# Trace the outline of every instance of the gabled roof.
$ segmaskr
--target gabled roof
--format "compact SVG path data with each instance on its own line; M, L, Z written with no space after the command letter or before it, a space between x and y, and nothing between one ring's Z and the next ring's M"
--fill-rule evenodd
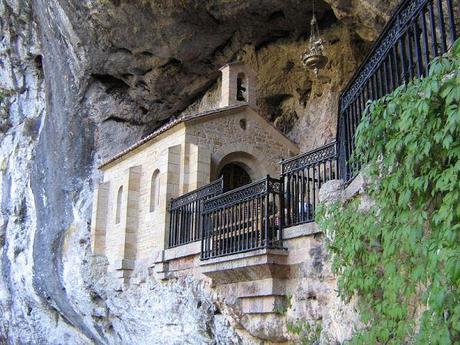
M185 114L173 119L165 124L161 126L150 134L146 136L119 153L99 165L99 169L104 167L109 164L117 160L126 154L132 151L156 137L179 124L192 120L198 119L204 117L222 113L227 111L245 108L247 107L250 108L247 102L242 102L242 103L235 105L228 106L197 113L189 114ZM278 133L287 139L292 142L289 138L288 138L280 131L268 121L267 121Z

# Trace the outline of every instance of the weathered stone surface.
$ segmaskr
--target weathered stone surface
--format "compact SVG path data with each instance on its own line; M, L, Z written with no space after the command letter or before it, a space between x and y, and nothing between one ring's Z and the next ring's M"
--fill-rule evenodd
M319 192L319 201L324 203L328 203L337 201L341 200L342 194L344 187L344 182L341 180L330 180L323 184Z
M401 2L397 0L389 0L385 1L375 0L325 0L332 8L336 17L354 31L365 40L370 41L375 40L386 22L391 18L392 9Z
M330 63L319 79L314 79L299 66L298 58L305 45L311 9L311 2L275 0L265 1L201 1L53 0L0 0L1 28L0 55L0 88L6 92L0 118L0 165L1 203L0 226L0 342L33 344L152 343L152 338L164 342L171 331L171 343L187 338L192 343L238 343L228 323L220 315L213 318L214 310L194 307L210 294L193 282L175 282L165 287L154 281L139 282L138 287L107 286L97 280L87 279L83 273L104 271L102 262L92 262L88 256L90 207L97 163L135 141L170 116L179 113L201 97L215 83L220 65L237 58L249 62L259 75L259 104L265 113L305 149L327 141L334 136L338 92L362 56L368 44L357 38L356 32L367 40L369 28L374 28L371 12L384 18L393 1L379 2L376 11L368 6L357 11L361 2L344 5L334 2L331 9L326 3L317 2L318 17L326 39ZM163 300L171 305L161 306ZM348 22L346 28L340 18Z

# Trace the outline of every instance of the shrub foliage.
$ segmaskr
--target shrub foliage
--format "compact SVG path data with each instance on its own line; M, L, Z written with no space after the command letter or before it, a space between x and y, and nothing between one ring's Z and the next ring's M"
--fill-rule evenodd
M370 210L360 210L360 199L321 206L316 219L321 227L332 234L329 246L332 253L333 267L338 276L339 291L343 298L358 296L361 317L365 327L352 337L351 344L460 344L460 248L459 244L460 192L460 75L460 43L458 40L449 53L432 61L428 77L414 80L381 99L369 103L357 130L354 162L363 164L370 181L367 191L375 204Z

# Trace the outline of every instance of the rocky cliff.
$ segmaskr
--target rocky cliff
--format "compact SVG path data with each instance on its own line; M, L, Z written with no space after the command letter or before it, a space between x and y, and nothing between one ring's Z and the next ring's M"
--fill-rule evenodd
M1 28L0 55L0 174L1 194L0 234L0 343L17 344L110 344L247 343L253 340L241 339L218 311L208 290L199 282L188 280L159 284L146 272L139 272L139 284L124 290L101 277L106 263L91 257L89 250L89 226L93 182L97 175L96 164L153 130L170 116L212 106L218 77L218 68L226 62L239 59L251 65L258 74L258 104L263 114L305 149L324 143L334 137L338 94L388 17L395 0L316 1L316 10L330 62L318 78L306 72L299 62L299 56L306 46L312 5L310 1L283 0L255 1L183 0L171 1L135 0L0 0Z

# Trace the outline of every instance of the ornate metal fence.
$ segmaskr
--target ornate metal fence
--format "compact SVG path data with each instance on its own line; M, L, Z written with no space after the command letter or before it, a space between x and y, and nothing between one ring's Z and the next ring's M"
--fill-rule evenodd
M193 242L201 239L202 227L202 215L203 205L205 200L220 194L223 192L223 179L221 178L213 182L193 191L171 200L170 211L169 235L168 242L168 246L169 248Z
M282 248L282 217L283 202L281 189L282 185L280 180L268 176L261 180L233 190L212 198L205 201L203 212L204 220L201 256L202 260L264 248Z
M333 142L321 147L289 159L282 162L282 176L284 195L285 212L284 219L286 227L312 221L314 221L314 215L320 187L326 181L337 178L336 143Z
M432 59L446 52L458 36L459 16L459 5L458 0L404 0L397 9L365 60L362 64L340 96L340 108L337 135L339 145L340 171L341 178L347 181L356 174L359 167L350 165L349 160L354 150L354 138L356 130L368 100L377 99L391 92L399 86L415 78L425 76L428 72L429 64Z

